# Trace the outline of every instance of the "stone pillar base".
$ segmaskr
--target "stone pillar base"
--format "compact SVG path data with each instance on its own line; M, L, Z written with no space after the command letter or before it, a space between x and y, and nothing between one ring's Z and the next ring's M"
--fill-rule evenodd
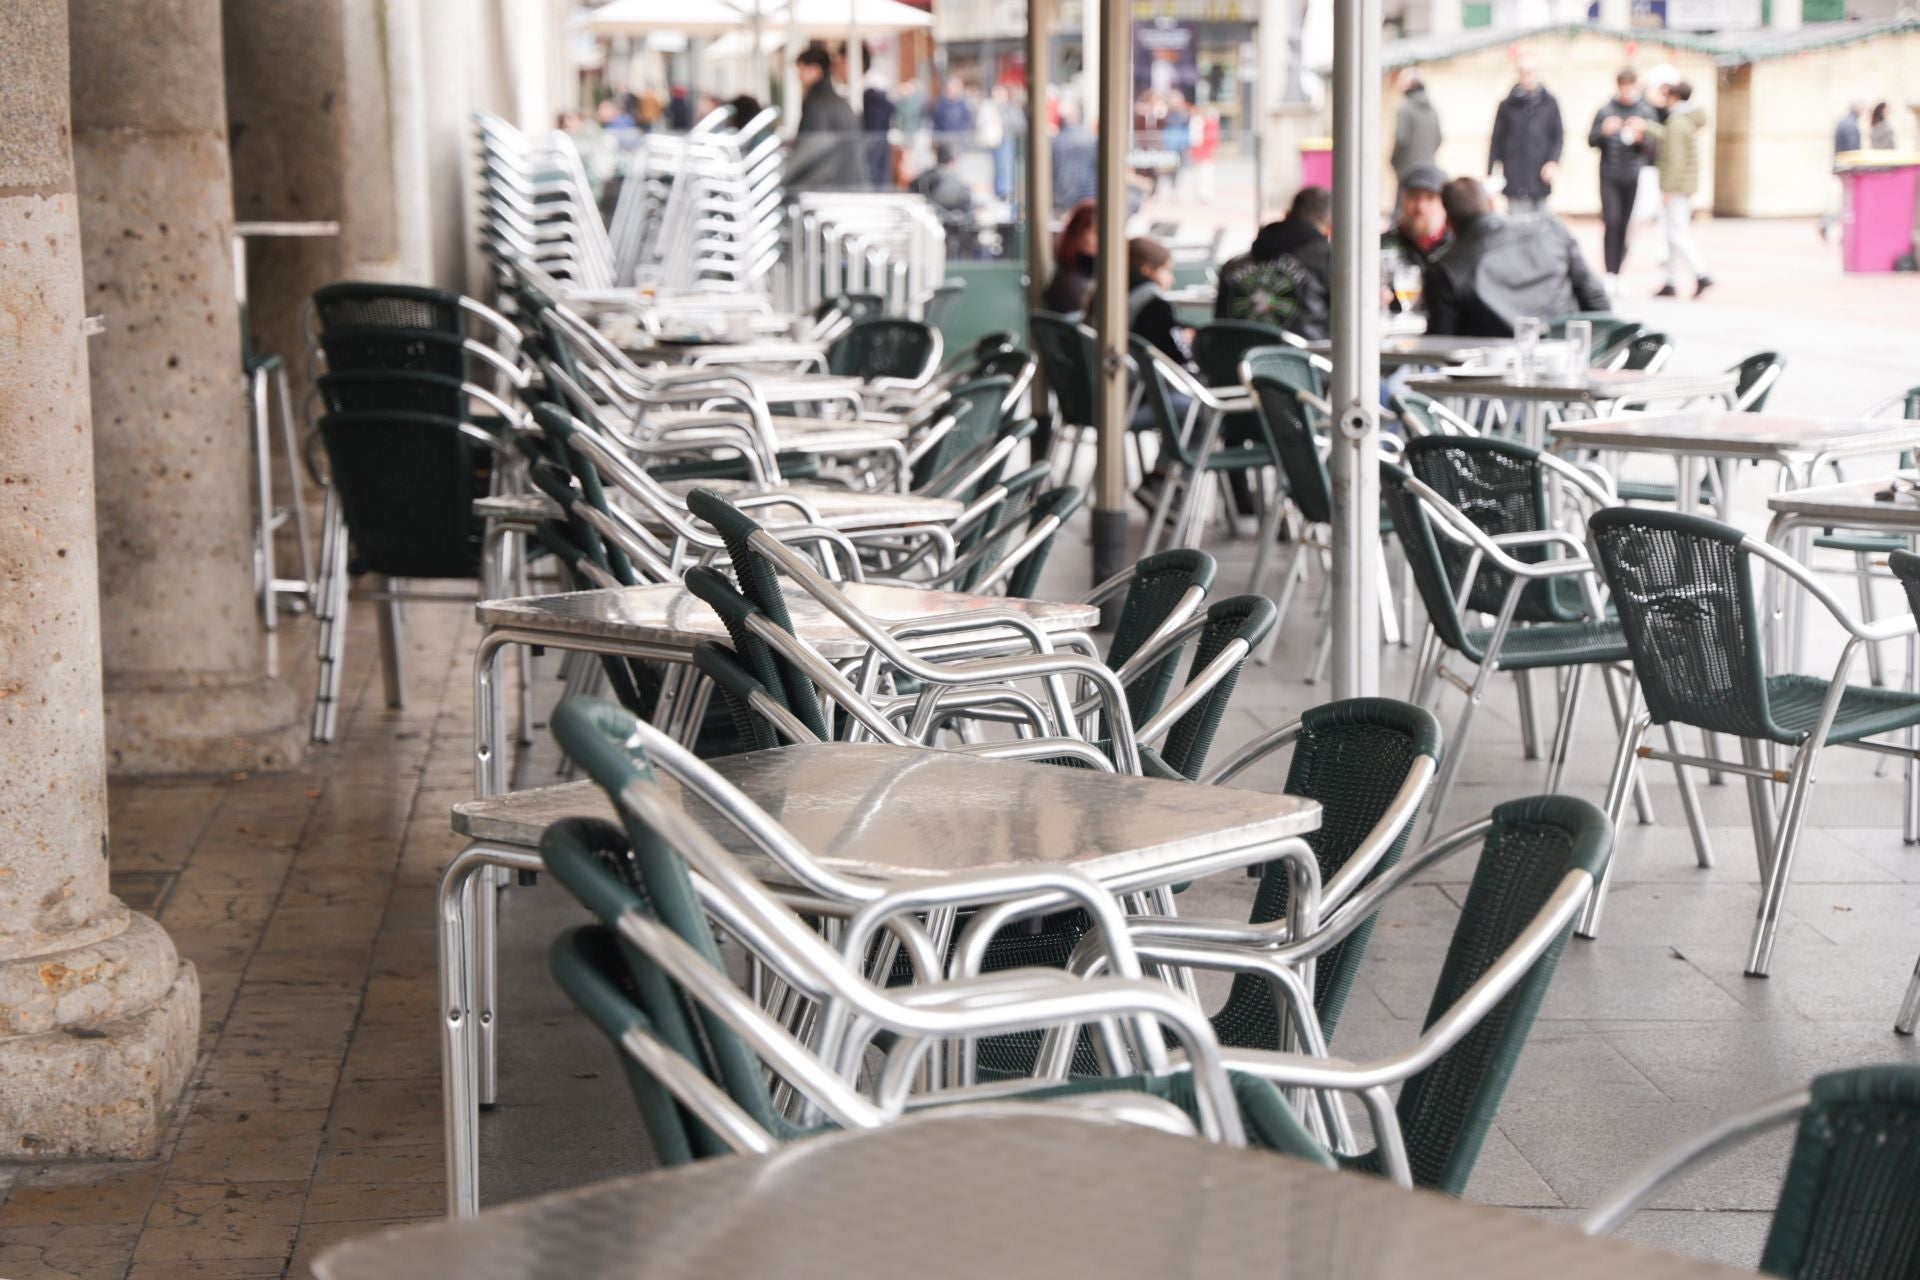
M142 681L108 674L105 692L105 727L109 772L120 775L219 773L286 770L301 762L308 736L304 703L286 680L271 678L229 683Z
M43 987L60 1013L106 1008L110 1016L100 1021L67 1021L63 1016L54 1029L0 1037L0 1159L145 1158L154 1155L197 1058L201 995L194 966L176 961L170 941L153 921L135 914L120 937L71 951L0 964L0 975L11 987L20 978ZM156 999L128 1008L137 991L163 983ZM44 1021L27 1009L23 1020L30 1025Z

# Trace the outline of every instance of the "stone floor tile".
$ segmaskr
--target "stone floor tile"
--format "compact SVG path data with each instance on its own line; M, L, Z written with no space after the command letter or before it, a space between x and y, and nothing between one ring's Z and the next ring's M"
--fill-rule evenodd
M118 1225L32 1226L10 1227L0 1232L0 1274L11 1280L121 1280L136 1245L138 1225Z
M425 1181L407 1182L350 1182L317 1180L306 1199L305 1222L310 1223L388 1219L422 1219L444 1214L446 1207L446 1194L442 1183Z
M357 1082L340 1090L334 1102L325 1145L337 1149L417 1145L438 1140L442 1132L441 1094L438 1080L404 1079Z
M306 1180L283 1182L240 1182L192 1183L169 1181L161 1189L135 1251L135 1261L249 1259L287 1255L291 1250L307 1192Z
M0 1240L21 1226L137 1225L145 1219L166 1171L158 1161L129 1165L81 1164L24 1168L14 1180L0 1209Z
M125 1280L280 1280L286 1273L286 1256L261 1258L225 1258L221 1259L136 1261L126 1275Z
M310 1177L328 1120L325 1110L268 1110L195 1114L186 1126L169 1169L169 1176L190 1181L220 1182L294 1181Z
M425 1018L380 1024L362 1024L352 1041L341 1075L344 1085L378 1080L439 1079L440 1069L439 1021L436 1013Z
M322 1151L314 1176L315 1187L328 1182L393 1184L401 1182L430 1184L444 1188L445 1146L437 1140L431 1143L369 1147L332 1147Z

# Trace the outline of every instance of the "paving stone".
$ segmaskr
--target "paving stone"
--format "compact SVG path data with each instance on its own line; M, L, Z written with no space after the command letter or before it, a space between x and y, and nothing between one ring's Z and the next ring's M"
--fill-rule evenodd
M282 1182L167 1183L163 1186L143 1230L135 1254L135 1261L241 1259L284 1256L290 1252L307 1192L306 1180Z

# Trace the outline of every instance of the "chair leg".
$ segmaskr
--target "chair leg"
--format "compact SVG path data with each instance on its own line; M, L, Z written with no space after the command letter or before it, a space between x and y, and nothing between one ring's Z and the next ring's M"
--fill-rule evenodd
M1171 547L1172 525L1176 509L1175 492L1180 482L1182 469L1177 461L1172 461L1162 477L1162 487L1149 519L1142 556L1154 554L1164 546ZM1164 535L1169 540L1163 544L1161 540Z
M274 387L280 426L281 445L285 456L288 473L289 512L294 525L302 577L310 592L314 591L315 571L300 459L298 436L287 372L283 363L274 370Z
M1617 829L1638 768L1638 751L1650 726L1650 720L1645 714L1637 714L1637 686L1629 689L1624 710L1628 720L1623 730L1612 768L1604 807L1610 822ZM1600 879L1575 925L1576 935L1589 940L1596 938L1617 860L1617 845L1614 856L1610 856Z
M1405 644L1400 623L1395 609L1393 585L1388 567L1383 556L1377 564L1377 588L1381 643L1399 646Z
M1565 694L1562 700L1549 753L1549 761L1545 790L1549 794L1558 794L1563 782L1587 669L1585 664L1569 667Z
M1870 624L1875 620L1873 599L1870 557L1866 553L1855 552L1854 557L1860 609L1860 621L1864 624ZM1880 651L1878 643L1868 642L1865 648L1870 684L1875 687L1882 687L1884 683Z
M1704 869L1712 869L1714 862L1709 835L1695 784L1685 765L1675 764L1674 769L1684 815L1688 824L1696 855L1697 866ZM1670 723L1663 727L1668 750L1676 755L1682 752L1682 740L1677 725Z
M1322 677L1329 662L1333 636L1332 620L1330 616L1323 619L1314 657L1305 682L1309 684L1317 684Z
M269 380L265 369L256 369L249 377L249 415L256 488L254 566L258 603L264 628L269 634L277 630L277 611L274 586L277 566L275 562L272 475L268 393Z
M1899 1035L1913 1035L1916 1021L1920 1021L1920 962L1917 962L1914 973L1907 988L1896 1020L1895 1029Z
M1603 672L1603 686L1607 692L1616 728L1624 733L1627 726L1632 685L1629 680L1629 696L1623 699L1618 684L1623 673L1614 667L1606 667ZM1643 774L1636 771L1633 778L1633 794L1639 825L1651 825L1654 821L1650 793Z
M1250 594L1260 593L1272 559L1280 517L1285 504L1277 493L1267 494L1257 480L1252 481L1260 506L1260 516L1257 524L1255 557L1247 589Z
M1256 663L1263 666L1269 664L1276 649L1281 629L1297 587L1306 574L1306 565L1304 557L1307 544L1303 541L1296 541L1291 551L1276 608L1275 622L1266 641L1256 656Z
M1530 671L1520 670L1514 672L1524 759L1535 760L1539 758L1538 727Z
M1772 783L1765 779L1750 776L1746 781L1751 825L1760 880L1763 885L1769 877L1772 857L1777 831L1777 814ZM1741 746L1743 764L1756 767L1764 765L1767 755L1762 744L1750 739L1742 739Z
M377 615L387 706L398 709L404 706L403 634L404 627L401 601L395 597L380 601ZM380 585L381 591L390 595L395 591L395 579L383 578Z
M1454 731L1446 738L1447 748L1430 798L1427 838L1431 839L1440 828L1441 816L1460 762L1467 754L1466 748L1473 718L1498 667L1489 652L1488 659L1481 664Z
M1420 647L1415 661L1413 678L1409 686L1407 700L1417 706L1425 706L1440 658L1440 642L1436 629L1429 623L1424 628Z
M1790 771L1787 793L1779 821L1775 844L1757 913L1746 973L1753 977L1768 977L1781 913L1795 855L1805 820L1813 777L1821 749L1811 737L1799 750Z

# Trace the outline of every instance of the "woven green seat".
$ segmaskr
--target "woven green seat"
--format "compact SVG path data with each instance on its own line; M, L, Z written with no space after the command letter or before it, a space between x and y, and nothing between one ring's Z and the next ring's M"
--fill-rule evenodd
M966 280L958 278L944 281L934 289L923 305L923 320L929 326L944 333L949 327L962 302L966 289Z
M1861 555L1885 555L1907 548L1912 540L1907 535L1859 531L1853 532L1816 535L1812 544L1818 548L1844 551Z
M1872 1279L1914 1276L1920 1269L1920 1068L1883 1065L1815 1077L1760 1264L1760 1272L1787 1280Z
M603 931L557 947L555 974L615 1043L630 1028L642 1026L719 1088L758 1126L778 1142L792 1141L817 1131L793 1126L772 1104L768 1080L748 1043L703 1003L693 999L644 954ZM542 839L542 857L557 879L607 926L634 911L667 927L717 971L725 970L684 859L628 810L623 812L624 829L593 819L569 819L552 825ZM632 718L605 704L577 698L562 704L554 716L554 731L562 746L612 798L652 780L645 757L625 744ZM728 1145L683 1107L668 1106L650 1076L628 1070L637 1098L664 1162L724 1153ZM1327 1158L1271 1085L1240 1078L1233 1085L1253 1142L1325 1165ZM1039 1099L1131 1088L1193 1108L1191 1077L1184 1074L1165 1079L1127 1078L1044 1086L1018 1096Z
M321 287L311 297L323 331L360 328L431 329L459 335L462 329L462 311L460 295L428 287L383 283L343 282Z
M1616 618L1597 621L1541 624L1510 631L1498 657L1502 670L1529 670L1580 664L1625 662L1630 656L1621 625ZM1461 651L1477 662L1484 660L1493 635L1490 628L1466 631Z
M318 340L330 372L411 372L432 373L457 379L465 375L468 358L464 340L455 332L432 329L358 327L324 331Z
M1592 803L1566 796L1544 796L1509 802L1496 808L1422 1027L1428 1027L1449 1010L1535 918L1568 871L1582 869L1599 879L1613 843L1613 825ZM1566 940L1565 932L1514 989L1456 1045L1404 1085L1396 1106L1415 1186L1457 1196L1463 1193L1548 989ZM1378 1173L1377 1155L1370 1153L1341 1163Z
M1094 425L1096 375L1091 352L1075 320L1043 310L1030 315L1029 326L1034 351L1053 399L1060 426L1090 429Z
M869 316L855 320L849 330L834 341L826 354L830 374L868 379L883 378L917 381L927 376L939 359L940 342L934 330L916 321L890 316Z

